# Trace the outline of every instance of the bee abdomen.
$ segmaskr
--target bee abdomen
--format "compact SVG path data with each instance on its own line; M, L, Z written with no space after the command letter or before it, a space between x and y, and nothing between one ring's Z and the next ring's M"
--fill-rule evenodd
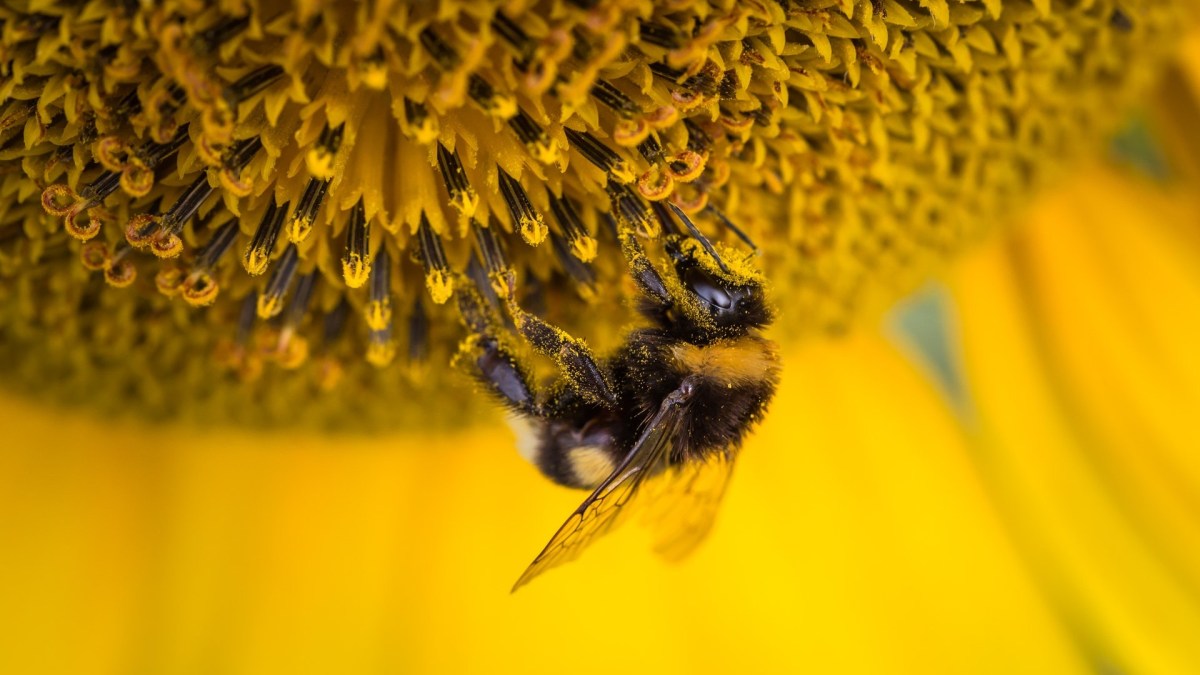
M556 483L573 488L595 488L615 470L619 459L612 431L607 425L594 423L584 424L581 430L562 423L550 423L545 426L540 437L536 453L532 460L541 472Z

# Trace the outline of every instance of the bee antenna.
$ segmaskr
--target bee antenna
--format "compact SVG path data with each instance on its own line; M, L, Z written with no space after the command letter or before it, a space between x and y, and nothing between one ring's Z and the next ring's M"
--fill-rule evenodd
M705 250L717 263L722 272L729 273L730 271L711 243L709 239L704 236L689 217L684 213L682 209L672 202L668 202L668 206L674 211L676 215L688 230L693 237L697 239Z
M740 239L750 247L755 255L761 255L761 251L749 236L732 222L726 215L714 206L710 204L705 209L715 214L725 227L731 231Z
M663 202L650 202L650 205L662 227L663 231L670 235L679 235L683 233L676 224L674 220L671 216L671 212L663 204Z

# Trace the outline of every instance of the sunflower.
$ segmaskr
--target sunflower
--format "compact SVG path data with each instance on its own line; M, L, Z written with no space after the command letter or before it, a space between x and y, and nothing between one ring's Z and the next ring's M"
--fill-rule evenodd
M168 3L16 3L4 6L0 234L0 421L13 447L0 455L4 594L13 610L0 638L0 664L15 672L274 672L683 671L1188 672L1200 666L1195 438L1187 416L1200 402L1194 311L1200 304L1197 249L1196 41L1170 60L1192 10L1180 2L845 2ZM672 203L712 239L759 255L781 310L786 375L772 414L748 445L716 538L684 567L657 566L634 535L606 543L585 561L509 598L508 583L575 494L550 495L511 451L511 439L447 366L464 332L452 301L461 292L508 293L603 347L628 316L621 243L633 240L657 257ZM1088 157L1137 101L1149 102L1147 123L1119 136L1126 167ZM385 436L312 435L312 425L343 431L404 427ZM946 260L989 234L992 242L948 269ZM250 423L270 429L195 428L195 420ZM881 322L882 313L934 274L943 281L907 298Z
M493 296L514 290L525 304L603 347L626 317L623 245L655 250L678 225L666 205L678 207L689 225L747 251L765 241L758 263L782 290L784 328L793 336L842 328L874 315L953 252L999 223L1064 158L1076 155L1146 88L1184 19L1183 3L1158 3L1135 12L1109 1L1058 7L1049 3L747 2L219 2L95 2L10 4L3 9L2 206L0 210L0 319L7 328L0 344L8 385L57 400L84 401L110 414L364 429L462 421L478 413L446 365L463 333L453 297L457 286ZM442 405L396 406L430 390L448 391Z

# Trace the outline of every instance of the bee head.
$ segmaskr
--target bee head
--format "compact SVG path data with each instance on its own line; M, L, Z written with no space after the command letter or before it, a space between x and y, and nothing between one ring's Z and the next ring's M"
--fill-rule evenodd
M703 322L713 324L722 333L743 333L747 330L766 326L774 318L768 305L761 275L745 260L728 250L719 261L690 239L668 240L666 249L672 260L676 275L688 297L687 305Z

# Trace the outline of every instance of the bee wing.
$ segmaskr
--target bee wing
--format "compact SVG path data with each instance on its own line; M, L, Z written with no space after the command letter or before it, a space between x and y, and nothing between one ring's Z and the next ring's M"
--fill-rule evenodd
M665 400L620 465L582 503L560 528L517 581L512 590L516 590L547 570L575 559L586 546L618 524L628 505L648 477L658 472L678 442L683 414L682 405L690 394L690 387L682 387Z
M734 450L725 450L701 459L697 458L676 465L648 486L646 521L654 533L654 551L668 561L677 562L691 554L710 532L732 475L736 454Z

